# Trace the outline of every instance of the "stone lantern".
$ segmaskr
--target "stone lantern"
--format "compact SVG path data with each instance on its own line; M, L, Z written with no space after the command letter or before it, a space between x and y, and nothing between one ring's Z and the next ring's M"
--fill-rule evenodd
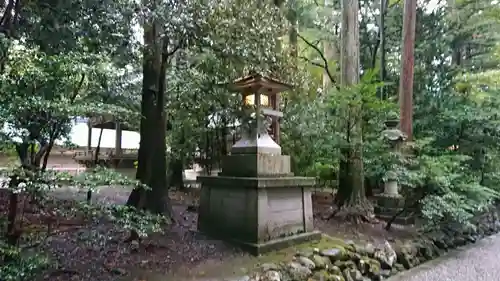
M243 126L243 136L231 149L231 154L260 153L267 153L279 155L282 153L279 144L280 127L279 120L284 115L279 110L279 93L290 88L290 86L273 79L269 77L265 77L259 74L253 74L239 79L229 85L229 89L242 93L243 110L248 115L242 120ZM271 137L269 134L269 125L271 128Z
M405 199L399 192L398 175L396 171L389 169L384 176L383 180L384 182L384 189L383 193L377 196L377 202L375 208L375 214L379 219L388 220L401 211L405 206ZM382 133L382 137L386 142L390 144L390 149L394 152L399 152L407 138L406 134L397 128L399 124L399 120L389 120L384 123L386 128ZM413 223L414 219L403 212L396 220L395 223L406 224Z
M386 129L382 133L382 137L385 141L389 143L391 148L393 152L399 152L403 144L407 138L406 134L397 128L399 122L396 120L390 120L385 122ZM384 194L391 196L399 196L398 176L395 170L388 170L384 178Z
M198 180L201 184L200 204L198 210L198 230L214 238L227 240L239 245L253 254L258 254L286 247L306 240L319 239L322 235L314 230L311 193L316 178L294 176L290 169L290 156L281 155L281 148L275 140L279 138L279 119L283 115L278 110L279 92L292 88L291 86L260 74L254 73L227 85L229 89L242 93L242 107L247 110L241 121L243 128L242 138L235 143L231 150L231 154L222 159L221 170L218 176L199 176ZM267 124L272 122L274 139L268 135Z

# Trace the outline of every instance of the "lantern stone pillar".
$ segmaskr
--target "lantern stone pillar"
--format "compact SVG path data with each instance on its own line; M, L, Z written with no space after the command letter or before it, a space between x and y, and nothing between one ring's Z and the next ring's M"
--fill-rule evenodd
M375 214L378 219L385 220L390 220L395 215L400 213L405 206L405 199L399 192L400 187L398 182L399 178L397 173L391 166L383 177L384 187L383 193L376 196ZM400 153L403 145L406 139L406 134L397 128L399 121L397 120L389 120L384 123L386 128L382 133L382 137L386 142L390 144L391 152ZM407 213L403 212L396 218L395 223L404 224L410 224L414 222L414 218Z
M280 91L287 90L290 86L256 73L240 79L229 85L230 89L237 90L243 93L245 113L242 119L242 137L232 146L231 154L222 158L221 171L218 176L199 176L198 180L201 184L200 204L198 211L198 230L215 238L227 240L236 244L256 255L286 247L308 240L315 240L321 237L320 232L314 231L311 193L316 178L294 176L290 168L290 156L281 154L281 148L267 133L270 119L283 115L274 108L269 108L269 100Z

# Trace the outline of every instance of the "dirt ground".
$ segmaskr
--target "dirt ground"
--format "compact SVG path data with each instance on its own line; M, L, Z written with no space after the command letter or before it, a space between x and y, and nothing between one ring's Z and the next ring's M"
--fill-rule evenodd
M58 226L51 230L52 234L41 247L43 251L51 256L53 267L46 271L40 280L53 280L94 281L121 280L125 281L140 280L156 281L173 280L190 280L207 281L215 278L243 275L259 263L287 259L300 247L316 247L329 242L328 237L314 244L302 245L260 257L253 257L226 243L205 237L196 231L197 214L188 207L196 200L196 192L185 193L172 191L171 196L176 223L166 227L165 233L151 236L139 246L123 242L129 234L104 220L90 221L77 217L60 216L58 220ZM392 231L388 232L383 229L383 223L356 225L347 224L334 218L328 221L321 219L330 210L331 198L326 192L314 197L315 227L326 235L342 239L358 241L369 241L373 243L381 243L386 239L410 239L414 232L412 228L395 225ZM122 203L126 201L129 189L105 187L95 197L97 203ZM85 194L67 190L56 191L54 204L61 208L70 208L76 200L84 200ZM33 225L39 224L30 228L35 229L43 226L43 213L27 209L26 216ZM7 203L5 193L2 192L0 207L4 216Z

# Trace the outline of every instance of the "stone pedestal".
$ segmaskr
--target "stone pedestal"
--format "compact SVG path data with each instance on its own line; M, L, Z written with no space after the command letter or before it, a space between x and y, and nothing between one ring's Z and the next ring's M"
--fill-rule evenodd
M217 176L199 176L198 181L202 183L198 219L198 230L214 238L227 240L235 243L255 255L261 254L268 251L281 249L307 240L320 239L321 233L314 231L311 192L315 182L315 178L303 177L294 177L290 170L290 156L263 154L236 154L225 157L222 162L222 172Z
M404 197L398 194L389 194L383 193L376 196L375 214L377 218L385 221L389 221L392 217L402 211L404 207L405 203ZM408 210L399 215L393 223L405 225L414 223L414 217L409 214L410 210Z

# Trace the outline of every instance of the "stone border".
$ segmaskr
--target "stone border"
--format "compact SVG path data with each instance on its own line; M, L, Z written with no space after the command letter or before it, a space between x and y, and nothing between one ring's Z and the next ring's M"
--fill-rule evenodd
M483 238L500 232L499 208L496 208L478 217L473 222L474 227L465 228L461 226L449 227L444 231L429 233L411 241L385 241L384 245L376 246L369 244L360 246L351 241L339 241L338 245L328 249L311 249L307 252L301 252L296 254L291 262L284 262L276 264L271 263L263 264L250 275L236 280L239 281L375 281L384 280L422 264L440 257L449 251L475 242Z

